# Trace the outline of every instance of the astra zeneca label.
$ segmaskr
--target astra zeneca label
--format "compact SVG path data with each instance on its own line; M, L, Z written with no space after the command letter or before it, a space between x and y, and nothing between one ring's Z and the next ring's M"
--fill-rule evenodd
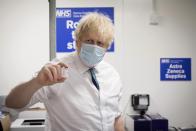
M191 79L191 58L160 58L160 80L163 81L190 81Z

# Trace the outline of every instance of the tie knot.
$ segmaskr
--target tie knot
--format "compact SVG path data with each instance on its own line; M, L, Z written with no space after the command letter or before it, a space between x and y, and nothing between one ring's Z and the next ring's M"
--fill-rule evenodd
M89 71L91 72L95 72L95 68L90 68Z

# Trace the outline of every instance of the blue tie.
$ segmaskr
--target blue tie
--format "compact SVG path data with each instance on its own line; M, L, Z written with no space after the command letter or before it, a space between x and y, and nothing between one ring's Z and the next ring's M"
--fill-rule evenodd
M95 69L94 68L90 68L89 70L91 74L92 80L93 83L98 90L99 90L99 85L97 79L96 80Z

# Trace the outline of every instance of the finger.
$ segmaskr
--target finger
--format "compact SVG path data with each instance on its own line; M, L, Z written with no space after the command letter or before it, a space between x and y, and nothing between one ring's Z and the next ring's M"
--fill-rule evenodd
M57 76L58 78L57 74L57 70L56 69L53 65L48 67L50 71L52 74L54 82L57 82Z
M62 78L62 71L60 70L62 70L60 65L54 65L57 71L57 80L61 78Z
M50 70L46 67L44 67L43 72L46 76L47 77L48 77L50 81L53 81L53 76Z
M68 65L67 65L62 62L58 63L58 65L60 65L62 67L68 68Z
M64 77L60 79L59 78L58 83L59 83L63 82L67 79Z

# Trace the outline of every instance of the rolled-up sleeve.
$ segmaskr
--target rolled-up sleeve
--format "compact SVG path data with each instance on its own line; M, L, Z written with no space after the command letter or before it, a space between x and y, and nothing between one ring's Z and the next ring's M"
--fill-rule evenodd
M120 88L119 86L120 89L118 97L118 107L117 112L115 118L119 117L122 113L122 108L120 102L121 104L122 92L122 88L123 90L122 85L122 84L120 80L119 79L119 84Z

